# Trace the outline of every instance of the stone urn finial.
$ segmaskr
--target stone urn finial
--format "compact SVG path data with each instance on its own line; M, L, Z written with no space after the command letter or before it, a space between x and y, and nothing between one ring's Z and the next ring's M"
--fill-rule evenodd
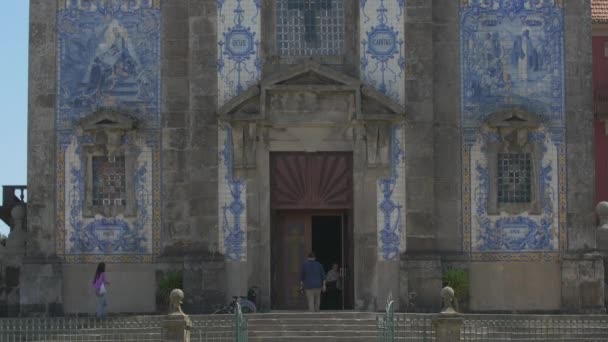
M26 213L26 209L24 205L15 205L11 210L11 217L15 226L15 227L12 228L18 228L23 231L23 224L25 221Z
M170 301L169 315L185 315L181 308L181 306L183 303L184 298L184 294L182 290L180 289L175 289L173 290L172 290L169 297Z
M596 209L596 213L599 219L599 224L596 233L596 243L597 249L604 252L608 251L608 202L602 201L597 204Z
M439 313L444 314L457 314L457 313L453 307L453 303L455 299L455 293L454 291L451 287L447 286L441 290L441 295L443 302L443 308L441 312Z
M597 204L596 208L596 212L599 218L599 224L598 229L603 229L608 230L608 202L602 201Z
M180 309L184 299L184 292L180 289L173 289L170 293L169 297L170 301L170 307L168 315L164 317L163 326L163 341L168 342L190 342L190 336L192 325L191 319Z

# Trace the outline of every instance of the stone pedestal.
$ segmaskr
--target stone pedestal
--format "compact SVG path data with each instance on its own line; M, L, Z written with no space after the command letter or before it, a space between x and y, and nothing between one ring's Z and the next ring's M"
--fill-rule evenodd
M20 315L24 317L33 316L63 316L63 271L61 261L56 258L39 259L25 258L21 267L19 276L20 292Z
M437 255L425 254L427 255L403 255L401 262L400 271L403 275L402 282L400 285L400 291L407 291L407 293L401 292L400 295L403 298L408 298L409 307L417 312L438 312L441 308L441 298L436 295L442 290L442 265L441 258ZM415 303L409 303L415 296ZM405 309L405 304L401 309Z
M463 319L459 317L451 315L446 315L433 320L433 327L435 331L436 335L436 342L456 342L460 341L460 333L463 323Z
M192 325L192 323L189 317L185 315L167 315L163 322L163 341L168 342L190 342L190 332Z
M588 314L598 314L605 313L604 294L605 281L604 276L604 260L599 253L591 253L587 254L576 255L570 254L564 255L562 262L562 281L561 285L562 289L561 294L562 306L561 310L563 313Z

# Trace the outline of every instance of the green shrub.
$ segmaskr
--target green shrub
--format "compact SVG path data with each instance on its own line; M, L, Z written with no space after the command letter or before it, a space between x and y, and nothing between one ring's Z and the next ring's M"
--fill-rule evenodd
M469 283L468 274L466 270L462 269L448 269L443 275L443 280L444 286L448 286L452 288L455 292L456 297L459 301L463 301L468 298L469 288Z
M164 301L168 301L169 293L174 289L183 289L183 282L182 273L179 271L169 271L160 279L159 284L159 295Z

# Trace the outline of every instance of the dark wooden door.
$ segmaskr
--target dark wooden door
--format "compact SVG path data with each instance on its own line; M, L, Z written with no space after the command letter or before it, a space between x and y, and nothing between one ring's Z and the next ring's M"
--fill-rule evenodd
M305 296L300 293L299 287L301 266L311 248L311 222L309 214L279 213L276 216L276 223L273 236L273 243L272 268L274 271L272 277L273 309L302 310L306 309L306 303Z

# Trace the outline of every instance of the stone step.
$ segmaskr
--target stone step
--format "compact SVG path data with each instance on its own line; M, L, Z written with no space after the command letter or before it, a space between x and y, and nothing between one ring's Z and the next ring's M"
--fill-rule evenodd
M374 341L376 337L371 338L367 336L350 336L346 337L326 336L318 336L314 337L302 336L284 336L280 337L249 337L247 341L254 342L262 342L266 341L281 342L290 342L294 341L301 342L334 342L357 341Z
M354 332L349 330L338 330L326 331L310 330L308 331L280 330L262 331L256 330L249 330L249 337L281 337L294 336L317 337L329 336L336 337L363 336L370 338L376 337L377 333L375 330L361 331Z
M298 312L287 312L285 313L253 314L247 315L250 341L366 341L374 341L377 337L377 330L376 313L347 312L322 312L318 313Z
M338 330L361 331L377 330L377 325L373 323L354 323L352 322L336 323L321 322L317 323L265 323L249 322L248 326L250 331L286 330L297 331L308 331L312 330L319 331L334 331Z

